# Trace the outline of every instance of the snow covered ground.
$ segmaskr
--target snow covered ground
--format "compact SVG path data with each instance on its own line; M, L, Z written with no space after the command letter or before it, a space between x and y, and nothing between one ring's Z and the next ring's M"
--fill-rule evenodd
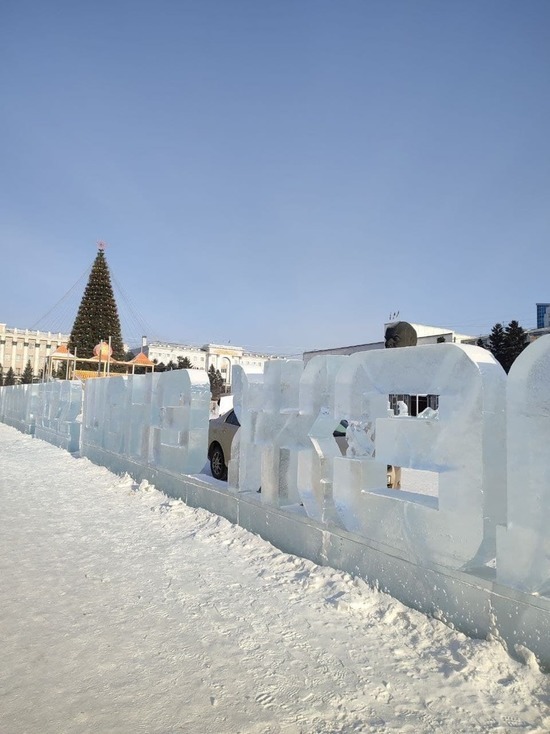
M218 517L171 500L147 484L141 486L0 423L0 733L5 734L132 734L187 734L387 732L550 732L550 676L542 675L528 653L525 666L510 659L498 643L470 639L341 573L282 553L260 539Z

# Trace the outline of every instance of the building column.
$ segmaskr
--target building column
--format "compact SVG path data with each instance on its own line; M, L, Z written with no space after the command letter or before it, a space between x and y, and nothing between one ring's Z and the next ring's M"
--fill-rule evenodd
M17 375L16 357L17 353L17 337L13 337L15 338L12 338L11 361L11 366L15 374Z
M39 362L40 357L39 348L39 342L35 339L34 347L33 374L36 376L40 375L39 374L39 369L40 371Z

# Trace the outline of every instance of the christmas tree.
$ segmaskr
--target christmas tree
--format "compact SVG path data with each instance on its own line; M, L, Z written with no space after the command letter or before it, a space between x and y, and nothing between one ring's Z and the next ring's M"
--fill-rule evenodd
M100 244L71 333L69 343L69 350L82 358L89 358L93 356L93 349L101 341L107 342L111 337L112 358L124 361L125 355L117 306L111 282L111 278L104 252L104 245Z

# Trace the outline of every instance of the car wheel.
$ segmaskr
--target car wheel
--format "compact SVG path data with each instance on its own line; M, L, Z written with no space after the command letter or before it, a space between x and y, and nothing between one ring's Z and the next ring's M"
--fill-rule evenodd
M223 480L227 479L227 469L222 448L219 444L215 444L211 452L210 461L211 472L213 477L219 480Z

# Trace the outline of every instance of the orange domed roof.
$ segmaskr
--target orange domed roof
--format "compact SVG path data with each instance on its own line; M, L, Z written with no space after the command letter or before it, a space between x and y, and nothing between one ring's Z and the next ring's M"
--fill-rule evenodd
M112 349L107 342L102 341L94 347L93 352L94 356L99 358L100 356L102 360L108 360L112 355Z

